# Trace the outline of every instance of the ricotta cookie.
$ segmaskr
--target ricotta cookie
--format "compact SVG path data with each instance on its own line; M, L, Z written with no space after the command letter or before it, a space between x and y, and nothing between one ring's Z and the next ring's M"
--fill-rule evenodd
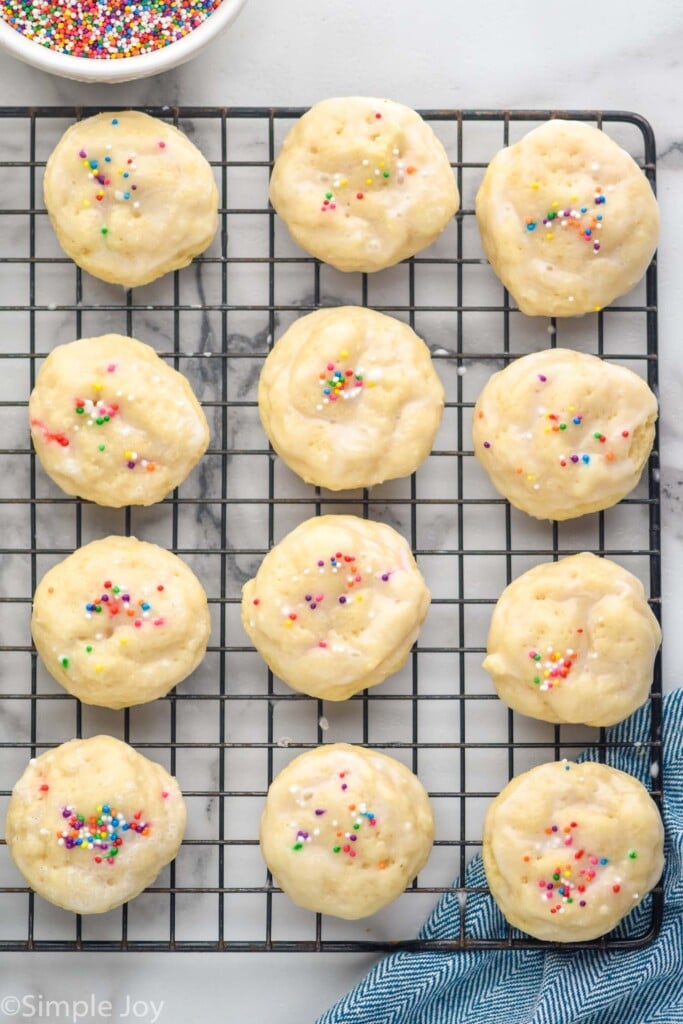
M637 486L654 441L658 402L644 380L626 368L590 355L563 349L552 349L521 357L489 379L475 406L473 422L474 452L497 490L514 506L539 519L566 520L611 507Z
M154 881L161 869L177 855L186 826L186 809L177 781L158 764L142 756L127 744L104 734L90 739L74 739L32 760L14 788L8 807L5 833L10 856L30 886L41 896L57 906L83 915L106 912L132 899Z
M112 536L83 546L45 574L34 595L31 627L35 646L50 673L70 693L88 704L116 709L149 702L166 694L198 666L205 654L211 627L206 595L197 577L179 557L153 544L126 537Z
M391 317L358 306L318 310L296 321L282 336L266 360L260 379L258 399L261 422L273 447L287 465L307 482L333 490L364 488L413 473L429 454L443 414L444 393L426 345L407 325Z
M441 233L459 208L459 194L446 152L430 126L414 110L386 99L347 97L320 101L298 120L288 134L273 169L270 187L270 202L286 224L294 240L308 252L341 271L373 272L391 266L429 246Z
M513 709L534 718L555 723L582 723L594 726L608 726L623 720L646 701L652 680L654 660L661 641L661 629L647 602L642 582L619 565L589 553L584 553L536 566L509 584L496 604L488 634L487 653L483 666L491 677L500 698Z
M193 143L174 126L137 111L100 114L75 123L67 130L48 160L44 181L44 198L49 217L63 250L78 266L104 281L129 287L142 286L173 270L183 268L211 244L218 226L218 193L211 167Z
M642 277L654 253L659 235L659 211L651 186L634 160L602 131L584 123L556 119L539 126L514 145L499 151L490 163L476 198L476 213L484 249L493 269L526 315L573 316L599 310L634 287Z
M399 761L371 750L341 743L318 747L295 758L276 778L269 789L261 821L260 838L262 855L277 884L297 904L309 910L351 920L369 916L397 898L427 862L433 844L434 830L432 810L427 792L414 774Z
M538 766L512 780L489 807L483 827L483 863L493 898L510 924L535 938L557 942L589 941L608 932L643 899L657 883L663 870L663 826L656 805L642 784L626 773L595 762L555 762Z
M353 516L330 515L312 518L299 525L266 555L255 578L245 584L242 594L242 623L252 642L274 673L292 688L316 698L338 701L379 683L403 666L430 605L430 594L406 541L392 527Z
M106 335L98 338L82 339L56 347L42 363L29 403L31 434L38 458L48 475L64 492L110 507L154 504L183 482L209 446L209 430L206 418L186 378L163 361L150 346L121 335Z

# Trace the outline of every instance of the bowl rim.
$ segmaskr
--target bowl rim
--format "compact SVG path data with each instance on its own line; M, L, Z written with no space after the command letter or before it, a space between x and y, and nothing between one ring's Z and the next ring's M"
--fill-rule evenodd
M220 5L208 15L202 23L182 38L148 53L114 59L98 59L68 55L44 46L25 36L10 25L4 18L0 17L0 45L20 60L41 70L77 79L86 76L93 81L99 80L112 82L159 73L189 59L237 17L247 0L221 0Z

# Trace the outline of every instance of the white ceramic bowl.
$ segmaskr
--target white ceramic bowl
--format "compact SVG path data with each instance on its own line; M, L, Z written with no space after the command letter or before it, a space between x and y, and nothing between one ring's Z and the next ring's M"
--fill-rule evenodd
M222 0L220 6L203 22L186 36L150 53L116 59L95 59L75 57L57 52L26 38L0 18L0 45L16 58L41 70L63 77L88 82L116 83L159 74L187 61L196 55L237 17L247 0Z

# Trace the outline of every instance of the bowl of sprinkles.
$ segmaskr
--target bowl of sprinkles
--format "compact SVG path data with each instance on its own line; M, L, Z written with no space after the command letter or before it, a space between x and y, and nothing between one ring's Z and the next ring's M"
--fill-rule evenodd
M120 82L161 73L192 58L237 17L247 0L0 0L0 44L15 57L42 70L64 77L84 81Z

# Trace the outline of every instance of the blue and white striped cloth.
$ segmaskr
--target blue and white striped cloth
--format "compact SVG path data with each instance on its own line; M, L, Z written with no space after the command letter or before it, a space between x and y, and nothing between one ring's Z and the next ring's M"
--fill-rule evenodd
M665 912L660 936L646 948L620 951L580 950L514 950L447 954L399 952L382 960L360 984L318 1019L319 1024L584 1024L683 1024L683 690L677 690L664 699L664 726ZM467 935L481 937L500 935L502 921L490 896L468 899L465 926ZM460 935L460 909L457 897L446 893L422 929L421 937L442 939ZM610 763L645 782L650 768L644 748L637 745L610 752ZM610 731L609 739L634 743L649 738L649 710L647 706ZM621 926L625 936L649 917L649 904L646 899ZM466 885L486 885L479 856L466 867ZM586 758L596 760L596 752L588 751Z

